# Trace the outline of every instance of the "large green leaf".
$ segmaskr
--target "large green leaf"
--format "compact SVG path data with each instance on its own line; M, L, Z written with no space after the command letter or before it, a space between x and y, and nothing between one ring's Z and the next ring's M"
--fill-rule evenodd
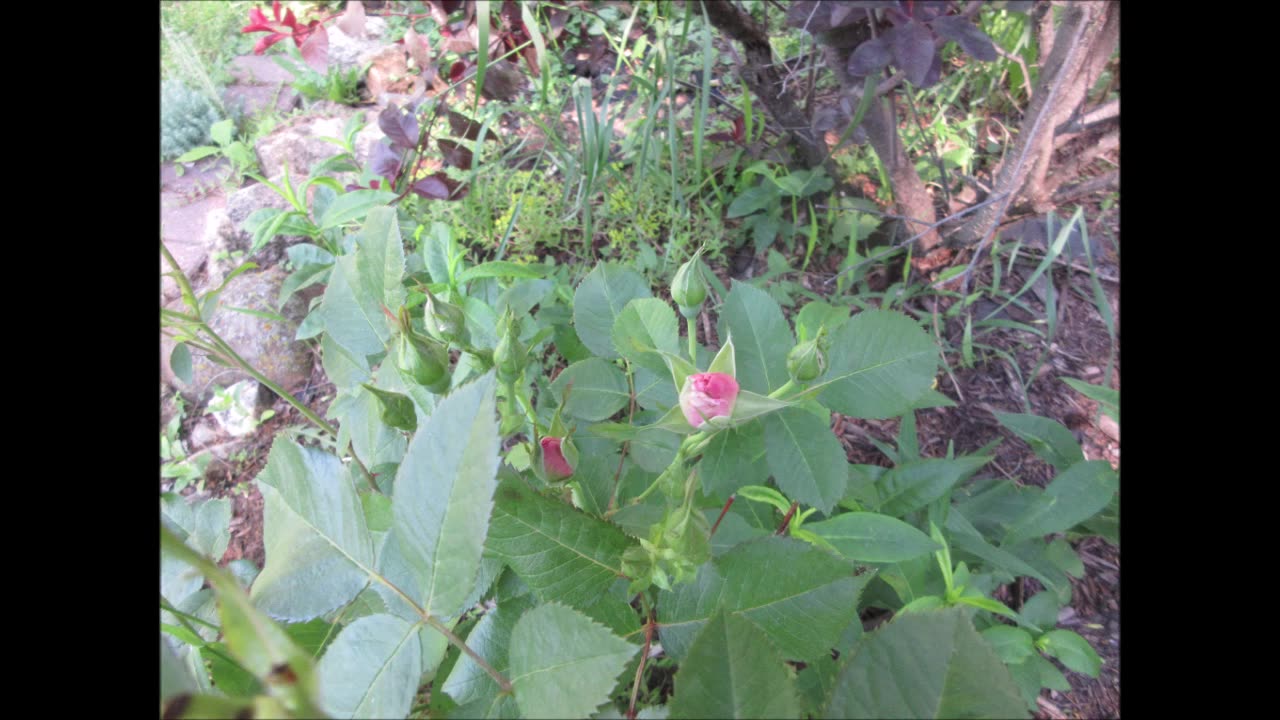
M618 577L622 577L622 554L633 542L616 526L591 517L565 504L541 496L520 482L503 482L497 491L494 517L486 543L488 549L499 556L545 601L555 600L583 608L596 601Z
M916 528L894 517L872 513L850 512L825 521L805 524L804 528L827 540L846 557L856 561L874 563L890 563L909 559L941 549L933 540Z
M277 618L305 622L349 601L368 583L375 555L361 504L348 472L337 457L315 449L304 447L282 437L276 437L265 468L257 479L264 501L264 539L266 562L251 591L257 607Z
M318 664L317 669L322 705L327 713L336 718L370 717L401 718L408 716L423 670L417 626L397 617L383 614L364 617L345 627L332 643Z
M510 711L515 711L514 700L508 695L501 695L498 684L467 655L463 654L450 672L441 689L470 712L456 714L460 717L514 717L515 713L503 713L505 703ZM466 639L467 645L487 661L496 671L505 675L509 668L509 648L511 633L520 617L533 606L533 598L525 596L501 602L497 608L486 613L478 622Z
M831 699L822 716L829 718L925 718L1026 717L1025 707L1007 670L990 646L982 640L961 608L907 614L864 636L850 657L842 663Z
M1118 475L1106 460L1095 460L1077 463L1058 475L1020 518L1013 523L1003 544L1011 545L1027 539L1065 530L1089 518L1106 507L1118 488Z
M225 499L208 499L195 503L176 495L165 495L161 501L161 519L163 524L172 530L191 547L205 556L217 559L222 557L229 541L229 522L231 518L231 502ZM203 580L198 572L189 564L168 553L161 553L161 594L177 606L201 589ZM173 624L178 623L169 613L161 611L162 622Z
M1074 464L1085 460L1079 444L1070 430L1053 419L1030 414L995 413L997 420L1029 445L1035 453L1059 471L1065 470Z
M615 358L620 357L613 346L612 331L616 319L631 300L650 297L651 293L647 283L642 276L634 271L610 264L599 263L580 283L575 293L573 310L575 329L582 343L595 355L602 358Z
M608 361L598 358L592 358L572 364L560 373L551 386L553 397L562 398L566 388L572 382L572 387L565 408L566 414L590 421L605 420L626 406L630 398L626 377L618 368Z
M358 387L334 401L330 408L330 414L339 420L339 447L345 447L344 439L349 438L352 449L365 465L370 468L387 463L399 463L403 457L407 442L403 433L382 420L382 408L376 396L363 387ZM381 368L388 367L385 362Z
M701 567L695 582L679 585L659 606L660 633L664 649L673 657L683 658L697 634L719 608L737 614L757 625L787 658L807 662L829 651L857 613L857 598L873 573L856 576L853 564L829 552L788 537L771 536L741 544Z
M524 718L567 718L587 716L608 700L620 674L631 657L639 648L612 634L608 629L569 607L553 603L525 612L513 629L510 642L510 679L515 690L516 701Z
M322 310L325 330L335 341L354 354L365 356L381 353L393 334L383 310L384 305L394 311L404 303L405 292L401 282L404 271L403 247L393 208L385 207L371 211L360 236L356 252L338 258L325 293Z
M745 283L735 281L720 310L719 334L722 339L732 337L735 348L736 378L741 388L765 395L782 386L789 378L786 368L786 356L796 342L778 304L764 291Z
M394 492L394 536L419 580L415 600L420 599L423 610L447 618L459 612L476 579L491 512L499 458L499 441L492 374L487 374L470 384L457 389L443 400L414 436L397 474Z
M1054 584L1046 576L1018 557L1007 551L990 544L973 525L969 522L960 508L952 505L947 514L946 527L953 549L969 553L989 563L991 567L1009 572L1014 575L1033 577L1046 586Z
M764 417L764 439L768 467L779 487L789 498L817 508L824 514L829 514L839 500L844 496L848 480L848 462L845 452L831 431L829 419L821 418L801 408L788 408Z
M721 612L717 612L696 636L675 678L675 693L669 704L671 718L773 718L798 717L800 713L795 680L777 649L758 627L738 615Z
M679 333L675 314L665 301L655 298L637 298L629 302L615 320L612 330L612 339L614 347L620 355L634 363L655 373L667 374L667 366L661 355L657 354L654 350L679 353Z
M850 313L850 307L842 306L836 307L822 301L813 301L806 304L795 317L796 333L804 340L813 340L822 326L826 326L829 333L848 321Z
M883 514L899 517L918 509L941 497L959 482L977 472L980 468L991 460L991 456L967 456L953 459L933 458L901 464L882 475L877 484L881 504L877 510Z
M1101 669L1102 661L1096 652L1083 637L1071 630L1055 629L1046 633L1039 639L1038 643L1046 653L1057 658L1068 668L1096 679Z
M726 498L744 485L762 485L768 476L768 469L764 461L764 436L761 423L757 422L719 432L714 435L704 451L698 467L700 479L704 493L712 497Z
M832 332L828 372L820 378L821 388L819 399L833 410L852 417L869 418L886 418L905 414L931 386L937 369L937 350L932 339L912 320L901 314L888 311L873 310L861 312Z

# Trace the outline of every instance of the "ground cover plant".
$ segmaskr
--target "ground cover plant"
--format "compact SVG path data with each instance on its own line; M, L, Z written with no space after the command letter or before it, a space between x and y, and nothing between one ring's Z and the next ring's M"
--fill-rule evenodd
M176 374L189 373L192 353L241 369L275 393L304 424L276 433L253 481L262 498L265 562L216 563L228 546L229 500L161 496L161 691L164 717L1015 717L1043 711L1042 690L1071 688L1060 667L1097 677L1104 661L1083 635L1059 624L1083 565L1071 542L1094 537L1118 544L1118 471L1107 460L1087 459L1071 429L1031 412L1028 393L1053 360L1044 354L1019 381L1026 412L997 412L993 418L1050 470L1043 488L994 469L999 439L968 451L921 431L929 412L964 405L939 390L959 372L1017 354L995 338L1010 327L1050 342L1062 332L1061 307L1107 303L1100 283L1054 290L1076 236L1091 247L1082 212L1055 226L1027 269L1016 238L974 251L990 272L916 255L902 236L872 245L884 211L874 198L839 197L834 152L805 167L764 147L785 142L786 110L742 87L709 86L718 26L733 22L712 4L404 3L404 50L425 92L375 115L382 137L363 166L354 155L355 119L330 159L265 182L288 203L249 216L250 259L211 289L196 288L161 243L183 306L162 311ZM279 306L308 287L320 287L297 334L317 347L333 400L320 412L248 364L210 325L228 281L254 269L254 252L281 236L295 238ZM856 69L868 77L892 64L920 86L934 69L936 38L958 39L961 49L985 48L973 5L931 4L926 19L909 3L853 3L916 43L881 34ZM288 7L253 8L245 32L298 48L362 6L328 4L308 20ZM559 82L571 67L551 52L568 25L613 54L610 77ZM974 167L980 143L942 107L920 147L945 134L970 145L940 154L937 178ZM892 438L867 437L878 461L853 456L832 428L852 421L897 423ZM200 474L171 425L162 435L166 471L189 486ZM1104 386L1067 380L1119 424L1109 359ZM514 107L542 134L539 145L505 136ZM825 15L829 33L847 18L823 3L793 3ZM839 130L851 138L871 103L857 102ZM1037 296L1045 321L1008 320ZM715 133L709 122L714 97L732 117ZM810 283L809 266L825 268L824 285ZM738 257L748 258L748 272L727 272ZM763 3L733 11L768 16ZM812 25L790 38L802 48Z

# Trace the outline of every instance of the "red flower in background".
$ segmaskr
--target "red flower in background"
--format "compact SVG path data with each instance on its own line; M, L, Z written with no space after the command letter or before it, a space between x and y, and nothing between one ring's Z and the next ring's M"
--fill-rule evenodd
M292 37L296 45L300 48L309 35L313 32L319 21L314 19L308 25L299 25L291 9L287 10L282 18L280 0L273 0L272 7L274 22L268 20L264 13L258 8L250 9L250 24L242 28L241 33L263 32L270 33L255 44L254 53L259 55L276 43L288 37Z

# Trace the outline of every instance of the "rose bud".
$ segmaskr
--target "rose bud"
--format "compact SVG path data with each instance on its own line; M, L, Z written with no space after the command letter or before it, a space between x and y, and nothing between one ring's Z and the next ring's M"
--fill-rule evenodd
M426 292L427 298L424 313L424 324L429 332L444 340L451 341L465 340L465 317L462 309L457 306L441 300L428 290Z
M687 421L696 429L704 427L707 421L717 417L730 418L739 392L739 385L733 376L722 373L702 373L689 375L686 379L679 397L681 409Z
M679 268L673 278L670 290L672 298L678 305L683 316L690 318L696 317L706 297L706 288L698 267L699 256L703 250L699 249L693 256Z
M819 341L815 339L796 345L787 356L786 365L791 378L797 382L809 382L820 376L826 369L826 354Z
M561 481L573 475L574 470L565 455L565 450L571 448L571 444L565 443L564 439L556 437L543 437L540 441L542 453L542 466L545 478L549 482ZM577 454L569 451L573 455Z

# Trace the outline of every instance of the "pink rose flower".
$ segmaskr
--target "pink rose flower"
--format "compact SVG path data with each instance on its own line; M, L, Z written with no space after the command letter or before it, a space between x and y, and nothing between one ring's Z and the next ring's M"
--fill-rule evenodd
M723 373L701 373L687 376L679 397L681 409L687 421L696 429L700 429L705 425L707 420L717 417L731 417L739 391L739 386L734 377Z
M574 473L573 469L565 457L561 448L562 438L550 437L543 437L540 441L543 457L543 469L548 481L558 481L569 477Z

